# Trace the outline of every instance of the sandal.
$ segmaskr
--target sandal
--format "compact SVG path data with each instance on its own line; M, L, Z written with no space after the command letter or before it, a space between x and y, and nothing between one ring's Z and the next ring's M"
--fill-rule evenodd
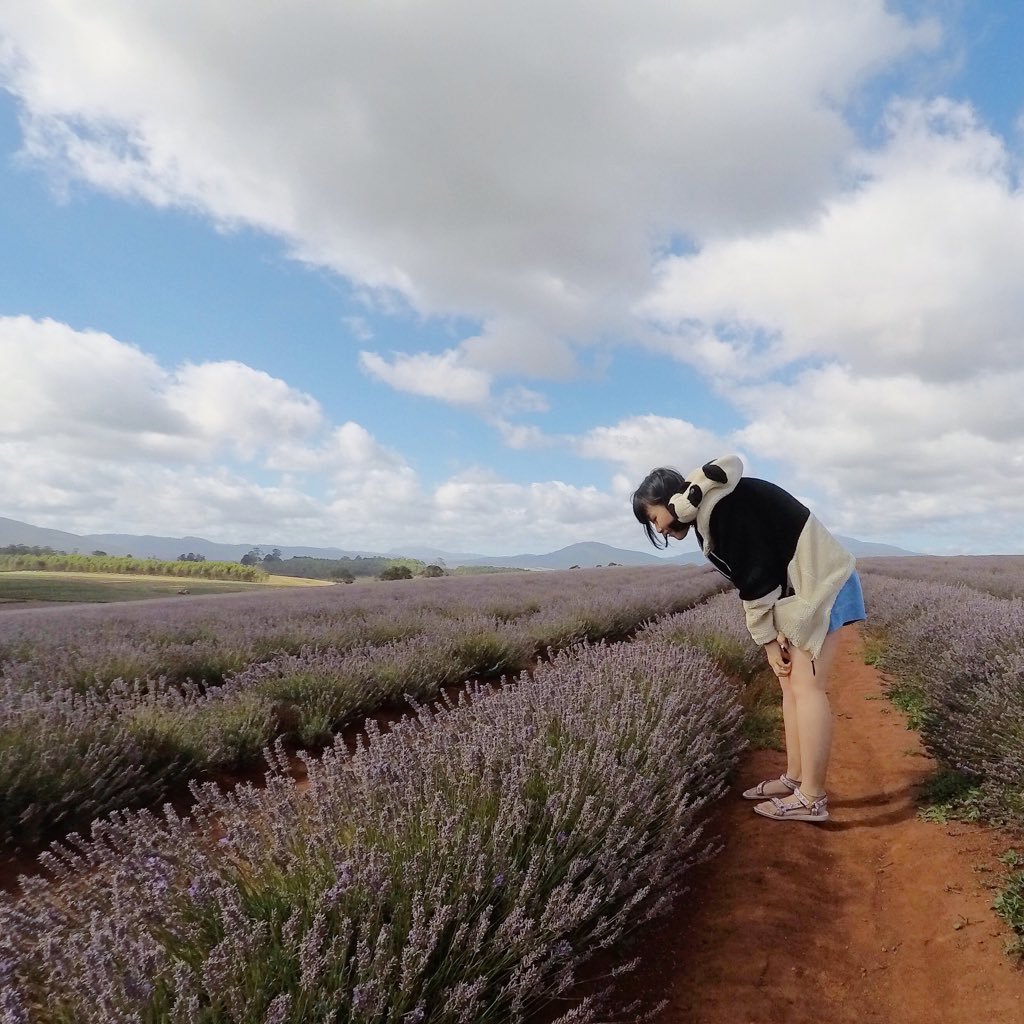
M765 787L781 782L788 792L795 791L799 785L799 780L792 779L787 774L783 773L779 778L773 779L763 781L742 793L743 798L751 800L765 801L773 797L776 794L766 792Z
M755 812L769 818L780 820L823 822L829 819L827 807L827 796L823 795L813 800L808 799L797 787L790 798L784 799L773 797L767 802L755 806Z

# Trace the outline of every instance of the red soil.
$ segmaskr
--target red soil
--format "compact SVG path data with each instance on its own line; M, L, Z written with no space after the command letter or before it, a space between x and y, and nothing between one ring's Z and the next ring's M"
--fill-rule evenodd
M915 789L935 768L901 714L883 697L880 673L865 664L856 637L847 640L837 659L831 693L836 725L828 783L831 820L824 824L777 822L757 816L739 793L759 779L777 776L786 766L783 754L759 751L748 757L713 827L724 838L725 850L713 861L696 870L674 913L640 933L629 949L644 962L622 985L623 999L643 997L648 1004L669 1000L656 1024L936 1024L1022 1024L1024 1020L1024 971L1002 952L1010 932L992 910L993 884L1002 868L997 860L1010 838L972 825L927 823L916 816Z

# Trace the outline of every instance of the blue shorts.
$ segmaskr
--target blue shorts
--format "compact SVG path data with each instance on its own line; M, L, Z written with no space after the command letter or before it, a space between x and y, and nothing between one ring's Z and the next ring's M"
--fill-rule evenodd
M865 620L866 614L861 583L858 573L854 571L837 595L831 611L828 632L833 632L850 623Z

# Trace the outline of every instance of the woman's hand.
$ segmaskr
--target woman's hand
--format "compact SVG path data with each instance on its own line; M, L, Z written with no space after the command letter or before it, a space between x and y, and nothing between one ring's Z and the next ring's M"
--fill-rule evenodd
M789 676L792 667L787 643L784 647L779 640L775 640L765 645L765 650L768 661L774 673L780 677Z

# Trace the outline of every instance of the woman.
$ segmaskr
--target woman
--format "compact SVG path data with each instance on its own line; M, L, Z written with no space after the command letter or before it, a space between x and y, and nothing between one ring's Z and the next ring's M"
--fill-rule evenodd
M800 502L774 483L742 476L742 463L737 456L724 456L685 476L669 468L654 469L632 495L634 513L655 546L667 546L668 538L684 539L692 526L705 557L738 588L751 638L763 648L782 689L788 770L777 779L767 780L744 792L744 798L760 801L753 810L776 821L828 821L825 783L832 738L832 720L828 694L831 668L841 628L867 618L854 559Z

